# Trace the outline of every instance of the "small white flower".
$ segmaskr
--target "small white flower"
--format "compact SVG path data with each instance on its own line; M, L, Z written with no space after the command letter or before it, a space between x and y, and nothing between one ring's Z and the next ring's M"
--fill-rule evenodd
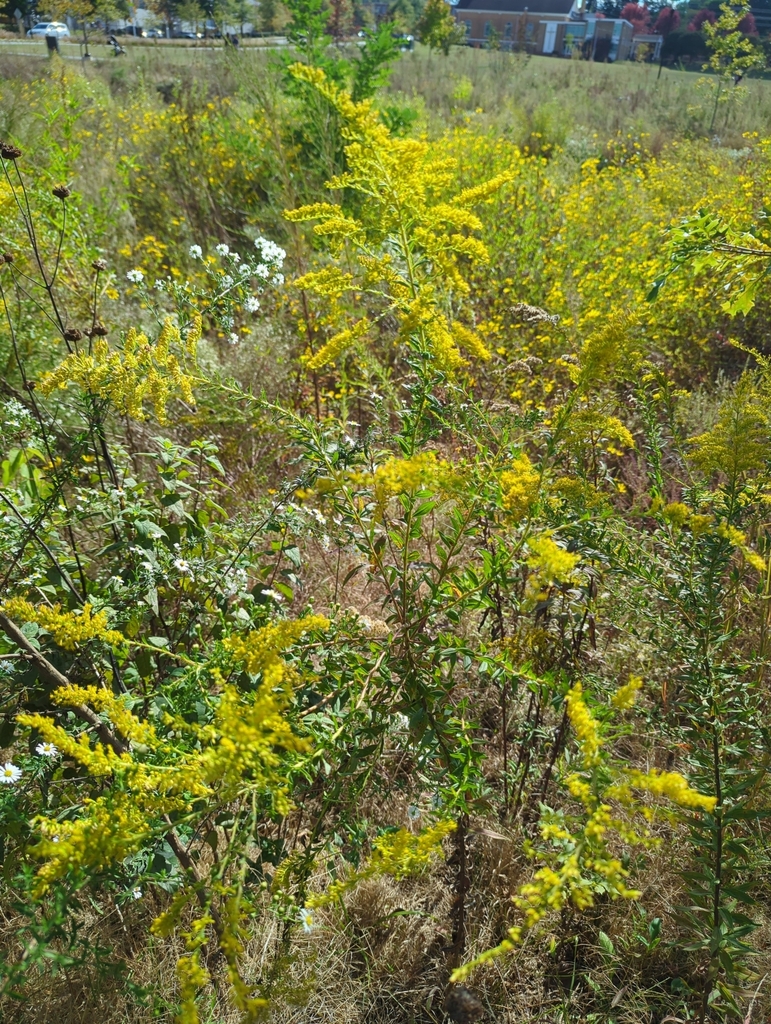
M239 252L234 251L230 253L231 260L236 264L240 262L241 258Z
M261 591L262 596L268 597L280 604L284 599L282 594L273 589L268 588Z
M257 264L254 268L254 275L267 280L270 275L270 271L267 265L260 263L262 264Z
M234 346L239 345L240 339L237 333L230 333L228 339L229 343Z
M255 239L255 246L261 253L262 259L268 261L282 265L287 253L274 242L268 239L261 237Z
M229 288L233 285L234 282L233 277L227 274L222 276L222 283L224 287Z
M313 911L308 908L302 908L299 912L299 920L303 927L304 932L309 933L311 932L314 926L314 920Z
M410 821L415 821L421 817L421 812L419 807L415 805L410 805L408 808L408 817Z
M246 277L251 273L250 268L248 264L244 263L239 268L239 273L242 277Z
M227 256L230 252L228 244L222 243L215 247L216 252L223 256Z
M273 276L272 281L273 286L281 287L284 283L284 274L278 273Z
M137 269L132 269L127 272L126 276L129 281L137 284L141 283L144 279L144 274L141 270Z
M244 306L245 310L250 313L254 313L258 311L260 307L259 299L255 296L250 296L245 299Z
M58 748L53 743L47 742L41 742L36 746L35 751L38 755L51 758L54 758L58 756L59 752Z
M58 843L60 842L60 838L57 834L50 839L54 843Z
M203 254L201 246L197 245L191 245L189 249L189 255L194 259L201 259Z
M189 562L182 558L176 558L173 563L175 567L180 573L189 575L192 579L193 574Z
M0 770L0 783L7 785L14 785L22 777L22 770L10 762L6 762Z
M135 900L141 899L143 895L142 889L139 887L135 887L132 892L132 898Z

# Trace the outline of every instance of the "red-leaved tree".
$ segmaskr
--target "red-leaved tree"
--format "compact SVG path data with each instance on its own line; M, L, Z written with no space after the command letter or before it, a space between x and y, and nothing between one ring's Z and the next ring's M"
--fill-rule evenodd
M642 6L633 2L625 4L621 11L620 17L630 22L633 27L634 34L646 33L650 27L650 13L647 6Z
M658 16L654 25L654 32L666 36L677 29L680 24L680 15L673 7L663 7L659 12Z
M707 9L701 9L694 17L688 26L688 31L700 31L703 25L707 21L712 24L715 24L717 17L714 11Z
M746 14L738 24L738 30L748 36L758 37L759 33L754 16L751 12Z

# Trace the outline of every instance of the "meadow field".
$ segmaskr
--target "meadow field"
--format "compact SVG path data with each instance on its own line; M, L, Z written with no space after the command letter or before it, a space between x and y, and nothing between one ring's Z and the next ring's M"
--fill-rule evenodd
M771 1014L769 846L771 659L771 80L727 71L706 75L643 63L604 64L454 46L399 53L388 30L355 45L330 46L320 5L297 3L288 46L209 47L131 43L118 59L94 39L88 64L74 42L48 60L40 42L0 40L0 863L0 1020L22 1024L221 1024L265 1020L288 1024L644 1024L765 1021Z

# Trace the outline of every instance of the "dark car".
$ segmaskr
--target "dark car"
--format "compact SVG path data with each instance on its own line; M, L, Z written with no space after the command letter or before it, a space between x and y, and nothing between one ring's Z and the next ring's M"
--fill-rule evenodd
M166 37L164 31L160 29L156 28L151 28L144 31L145 38L158 39Z

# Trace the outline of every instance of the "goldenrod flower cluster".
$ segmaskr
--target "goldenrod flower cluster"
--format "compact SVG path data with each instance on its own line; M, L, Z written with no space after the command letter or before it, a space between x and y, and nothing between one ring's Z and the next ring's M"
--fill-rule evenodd
M167 318L155 344L151 343L145 334L130 329L124 340L122 352L111 350L105 338L97 338L90 353L71 352L56 369L42 376L38 386L42 394L48 395L57 389L66 389L70 383L75 383L88 393L110 399L117 410L139 420L146 419L144 404L149 400L160 424L167 423L167 405L176 392L185 403L194 404L193 389L195 378L184 371L177 356L169 350L172 345L181 346L180 331L171 318ZM201 327L195 321L186 339L189 355L193 355Z
M154 725L135 716L123 698L96 687L65 686L54 692L53 701L62 706L86 705L101 714L121 741L140 750L118 754L109 745L92 741L87 731L75 737L43 714L23 714L17 718L96 777L112 777L121 782L98 798L85 801L77 819L61 822L43 817L36 820L43 838L37 850L45 862L38 872L35 890L39 896L57 879L79 870L101 871L137 850L159 828L165 831L164 816L187 809L191 800L206 799L213 806L226 803L249 791L269 794L278 813L288 812L287 782L281 771L282 752L307 750L308 743L294 733L284 714L290 696L280 685L289 673L278 655L308 630L329 625L323 616L308 616L296 622L277 622L242 639L232 638L225 645L236 661L241 660L248 671L262 674L262 683L251 695L225 684L209 724L192 724L168 714L163 720L169 736L190 739L183 747L159 736Z
M683 808L703 810L710 812L714 811L717 801L716 797L703 795L689 786L686 779L678 773L670 772L660 772L656 768L647 773L631 770L628 774L628 782L630 786L641 789L658 796L664 796Z
M438 460L434 452L426 451L408 458L392 458L377 468L372 476L372 480L377 501L382 505L390 498L405 493L412 493L419 490L436 488L443 472L448 468L447 463Z
M599 763L602 744L597 723L584 701L582 684L578 681L568 693L566 699L568 715L576 735L586 768Z
M449 819L427 828L415 835L405 829L383 835L374 842L372 855L366 867L332 883L324 893L313 895L306 902L306 906L312 909L327 905L336 900L364 879L385 875L389 875L397 880L416 873L429 865L433 856L441 850L441 844L445 837L455 830L457 824Z
M500 477L500 481L503 507L517 519L521 519L528 514L538 497L540 485L540 473L533 467L526 453L521 453L512 462L512 468L503 472Z
M304 632L315 629L327 629L330 621L322 615L309 615L299 620L277 621L245 636L233 636L224 641L224 648L232 653L234 660L242 664L246 671L253 675L262 674L264 685L270 688L279 686L285 678L287 667L278 655L296 641Z
M479 232L484 225L471 208L488 199L511 179L511 172L504 172L482 185L450 194L456 160L438 159L426 141L392 137L369 101L356 103L319 69L297 63L290 68L294 77L313 86L336 109L341 118L348 171L326 183L330 189L357 191L365 200L359 220L347 215L339 205L318 202L284 213L292 221L316 221L313 233L326 239L333 256L340 256L346 244L354 247L363 276L360 281L339 270L318 270L305 275L295 283L320 295L330 303L329 323L339 317L342 326L319 351L307 354L307 365L314 371L335 360L371 329L372 321L364 316L351 327L349 314L341 304L342 295L357 288L378 295L384 303L383 313L400 317L399 340L430 354L436 368L450 376L466 364L460 350L464 349L477 359L489 359L490 351L477 331L448 314L446 297L451 293L465 295L470 291L460 266L488 263L488 248L471 232ZM391 249L397 250L399 259L392 259Z
M80 609L62 612L60 605L35 605L21 598L10 598L2 604L2 611L12 619L17 619L23 622L34 622L51 635L54 642L63 649L73 651L80 645L94 639L99 639L112 646L124 645L128 642L120 632L108 628L106 612L102 611L94 613L91 605L87 603Z
M529 537L527 541L529 552L527 563L534 571L533 583L536 590L555 582L562 583L570 583L573 579L574 571L580 559L580 555L571 553L558 545L548 533L537 536Z
M643 687L643 681L641 677L630 675L628 682L620 687L612 697L611 702L618 710L627 710L633 706L638 692Z

